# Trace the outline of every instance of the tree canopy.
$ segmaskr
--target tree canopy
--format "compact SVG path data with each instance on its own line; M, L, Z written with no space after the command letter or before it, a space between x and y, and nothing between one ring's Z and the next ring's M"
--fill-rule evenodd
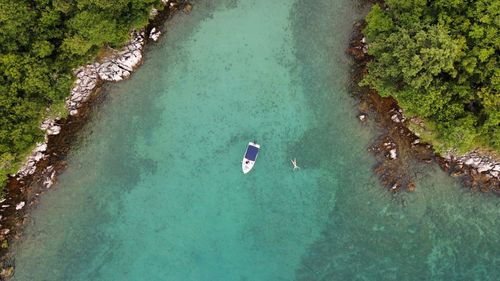
M149 12L153 6L159 4L160 0L118 0L114 1L102 0L0 0L0 183L7 173L15 172L17 165L28 150L44 136L38 126L49 108L54 105L61 104L68 95L73 78L71 71L76 67L91 60L103 46L119 46L125 42L131 29L141 27L147 23Z
M438 150L444 151L454 149L463 152L480 147L500 151L500 69L498 65L500 44L500 0L386 0L383 5L375 4L366 18L368 24L363 31L369 45L369 54L374 58L368 65L368 72L361 84L375 88L382 96L393 96L408 115L422 117L433 131L432 138Z

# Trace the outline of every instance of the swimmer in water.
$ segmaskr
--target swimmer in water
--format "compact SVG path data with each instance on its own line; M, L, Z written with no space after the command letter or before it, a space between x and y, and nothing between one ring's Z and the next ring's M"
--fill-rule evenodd
M293 166L293 170L301 169L300 168L297 164L297 163L296 159L295 157L292 161L291 159L291 162Z

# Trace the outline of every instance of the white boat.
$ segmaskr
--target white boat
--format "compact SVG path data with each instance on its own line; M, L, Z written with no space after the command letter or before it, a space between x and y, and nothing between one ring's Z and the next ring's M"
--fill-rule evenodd
M243 158L242 165L242 169L244 174L246 174L251 171L254 165L257 158L260 147L260 145L254 142L249 142L245 153Z

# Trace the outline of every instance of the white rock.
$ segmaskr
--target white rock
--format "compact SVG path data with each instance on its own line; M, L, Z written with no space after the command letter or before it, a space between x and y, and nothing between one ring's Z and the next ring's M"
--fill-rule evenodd
M401 122L400 119L399 119L397 114L395 114L391 116L391 120L397 123L400 123Z
M150 33L149 38L151 38L153 41L157 41L159 38L161 34L161 31L157 30L153 27Z
M358 117L358 118L360 121L364 121L366 119L366 115L364 114L360 114Z
M41 143L37 144L37 145L35 149L35 151L39 152L43 152L46 151L47 147L47 143Z
M110 67L112 64L112 62L108 62L110 61L104 63L99 67L99 71L101 69L105 69Z
M21 209L25 206L25 203L26 202L22 201L16 205L16 210L20 210Z
M112 62L115 63L111 66L111 70L116 73L119 73L121 70L116 61Z
M46 130L50 127L53 122L51 119L47 119L43 121L40 127L42 130Z
M395 159L397 158L397 154L396 149L392 149L388 152L390 153L390 157L391 159Z
M138 32L135 31L130 34L130 42L119 52L115 52L115 55L104 60L102 64L97 62L77 68L73 72L76 77L73 87L70 92L70 94L65 103L70 115L74 116L79 113L78 109L86 102L97 86L100 80L113 81L119 81L130 76L131 72L142 60L142 51L145 41L145 35L144 31ZM16 174L18 179L28 175L33 174L36 170L36 162L46 157L43 153L47 148L46 144L42 144L36 147L26 162ZM46 135L56 135L60 133L61 129L60 125L55 125L55 120L47 119L40 126L42 130L46 131ZM171 1L161 0L166 6ZM152 10L153 15L156 10Z
M142 54L139 50L135 50L134 52L133 50L133 55L137 58L138 58L137 62L138 61L142 58Z
M21 173L22 176L30 175L34 173L36 171L36 167L32 162L28 162L30 163Z
M43 183L43 184L46 188L50 188L53 184L53 180L49 177L45 179Z
M487 163L483 165L479 165L479 167L477 169L478 172L480 173L488 171L492 169L493 167L493 165L489 163Z
M117 82L123 80L123 76L119 74L115 73L114 75L110 76L109 81L113 81Z
M47 130L47 134L50 135L56 135L60 133L61 127L57 125L55 125L53 126L48 129Z
M45 155L41 152L37 152L33 157L33 161L34 159L36 163L37 162L43 158L44 156Z
M128 61L124 61L119 63L119 67L120 67L125 70L130 71L134 70L133 69L127 62Z

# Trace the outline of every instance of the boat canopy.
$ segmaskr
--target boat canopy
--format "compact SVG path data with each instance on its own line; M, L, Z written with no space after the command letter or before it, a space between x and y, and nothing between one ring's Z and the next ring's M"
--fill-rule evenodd
M247 148L246 155L245 153L245 158L252 161L255 161L259 150L260 149L254 146L250 145Z

